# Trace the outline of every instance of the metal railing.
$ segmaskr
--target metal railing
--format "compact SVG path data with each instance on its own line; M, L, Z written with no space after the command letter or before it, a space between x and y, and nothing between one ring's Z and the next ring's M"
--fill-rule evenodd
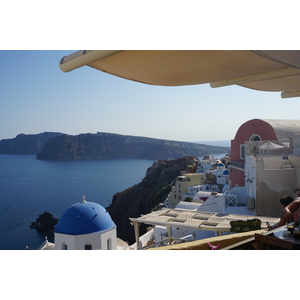
M145 250L156 247L158 244L158 247L163 247L168 245L169 243L168 244L169 239L167 238L165 239L160 241L156 243L154 243L148 246L143 247L141 250Z
M245 142L246 154L248 155L252 155L256 157L258 156L279 155L288 154L292 154L293 151L292 142L291 140L279 141L281 140L267 140L263 141L247 141Z
M244 162L232 161L230 162L230 166L242 169L246 168L245 167L245 163Z
M236 207L237 205L237 196L235 195L226 195L225 198L225 208L229 207L228 206L232 207Z
M146 247L141 248L141 250L146 250L151 248L155 248L156 246L161 247L167 246L170 245L169 242L169 238L167 238L165 239L160 241L152 244L148 246L144 246ZM182 238L171 237L170 240L171 238L171 245L172 243L172 242L177 241L179 243L184 243L191 242L191 240L187 240Z

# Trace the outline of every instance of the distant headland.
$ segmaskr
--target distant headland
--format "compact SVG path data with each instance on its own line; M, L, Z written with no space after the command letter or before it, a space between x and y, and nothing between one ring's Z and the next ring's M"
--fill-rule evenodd
M42 151L42 150L45 145L50 139L62 134L57 132L45 132L37 134L24 134L22 133L11 139L4 139L0 140L0 154L37 154Z
M151 138L99 132L95 134L90 133L75 135L69 135L61 133L45 132L34 135L19 134L15 139L0 140L0 154L37 154L37 159L44 160L67 160L100 159L131 158L156 160L165 159L171 159L180 158L186 156L202 156L212 154L226 153L230 147L213 146L202 144L160 139Z

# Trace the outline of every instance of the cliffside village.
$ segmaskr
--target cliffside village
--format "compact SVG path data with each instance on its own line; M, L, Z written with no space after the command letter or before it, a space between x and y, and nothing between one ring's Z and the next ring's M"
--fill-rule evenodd
M281 211L279 200L282 196L293 196L293 192L299 181L300 159L300 120L271 120L253 119L241 125L231 143L231 148L225 156L221 158L206 156L198 161L197 166L190 166L189 170L177 177L167 198L161 205L159 209L146 215L130 219L135 229L137 243L130 245L116 237L116 227L111 220L108 220L109 230L101 222L101 230L96 226L92 231L80 232L80 242L76 241L79 237L71 227L75 215L78 224L78 211L74 212L72 206L69 218L61 218L55 230L55 245L46 241L39 249L64 249L68 243L67 249L83 249L87 246L95 249L93 240L97 241L96 249L146 249L150 247L162 247L168 245L194 241L222 235L234 234L230 221L245 221L257 218L261 221L261 229L267 229L267 222L272 225L277 222ZM139 223L149 224L151 230L141 237L139 234ZM82 207L86 205L98 206L84 201L73 206ZM106 219L108 214L100 207L100 212L97 217L101 218L104 214ZM99 244L99 236L104 235L107 241ZM67 224L61 224L67 220ZM75 228L80 225L74 224ZM67 231L63 228L67 226Z
M65 216L59 220L55 232L55 249L147 249L150 245L158 249L229 249L226 244L240 244L243 240L249 247L261 249L262 242L288 249L299 248L300 243L295 240L287 230L266 233L269 225L274 225L279 219L282 209L279 200L284 196L295 198L294 189L300 186L300 120L272 120L254 119L246 122L239 127L235 136L231 143L231 157L224 161L215 161L210 157L200 161L194 173L181 174L177 179L171 192L162 209L136 218L130 218L135 230L136 244L128 246L125 242L116 240L116 228L107 218L107 214L98 207L98 213L91 219L100 221L76 236L73 226L78 226L78 213L88 216L95 207L84 200L67 210ZM299 55L300 51L272 50L241 50L177 51L86 50L75 52L61 59L60 64L61 71L68 72L86 65L126 79L153 85L170 86L196 85L209 83L212 88L230 85L238 85L255 90L268 91L281 91L281 98L299 97ZM140 237L139 226L142 222L153 227L149 232ZM46 241L40 249L49 249L54 247ZM100 222L101 216L106 220L105 224ZM178 243L187 246L176 248ZM253 241L259 245L254 247ZM267 236L271 233L275 236Z

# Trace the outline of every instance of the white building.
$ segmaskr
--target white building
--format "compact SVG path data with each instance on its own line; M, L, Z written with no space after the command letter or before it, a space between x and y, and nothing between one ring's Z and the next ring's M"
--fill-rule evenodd
M174 207L181 201L185 200L186 197L190 197L193 198L193 195L197 192L200 185L204 184L205 180L205 174L201 173L188 173L177 177L174 186L172 186L171 192L168 197L168 203L169 207Z
M117 245L116 226L106 209L97 203L85 201L84 196L82 202L73 205L63 212L57 224L54 228L54 239L55 243L49 243L47 239L41 246L39 250L117 250Z
M207 156L204 156L204 158L198 162L196 173L205 173L213 169L215 165L221 162L219 158L212 157L211 155Z
M294 196L293 190L300 185L300 142L300 120L281 120L259 119L254 119L246 122L240 126L234 138L231 142L231 150L232 158L229 177L229 185L232 191L236 186L245 189L244 196L248 207L254 209L257 215L274 216L279 216L282 210L278 200L283 196Z
M224 163L223 164L219 158L215 158L209 155L210 156L205 156L203 159L198 162L196 173L201 173L212 174L217 177L216 178L215 183L218 185L224 185L228 184L228 182L229 172Z
M86 202L83 198L83 201L72 206L63 213L54 229L55 243L55 250L116 250L117 248L116 226L112 220L108 212L99 204L92 202Z
M217 166L217 169L211 172L216 176L216 183L219 185L223 185L228 184L229 171L228 170L223 163L219 163Z

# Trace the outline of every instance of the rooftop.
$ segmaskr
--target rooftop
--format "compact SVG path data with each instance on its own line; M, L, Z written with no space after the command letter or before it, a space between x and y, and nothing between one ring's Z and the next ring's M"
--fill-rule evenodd
M58 233L72 235L76 235L87 234L107 230L116 226L112 220L109 214L106 209L99 204L92 202L86 202L83 198L83 201L79 203L75 204L70 207L63 213L54 229L55 233Z

